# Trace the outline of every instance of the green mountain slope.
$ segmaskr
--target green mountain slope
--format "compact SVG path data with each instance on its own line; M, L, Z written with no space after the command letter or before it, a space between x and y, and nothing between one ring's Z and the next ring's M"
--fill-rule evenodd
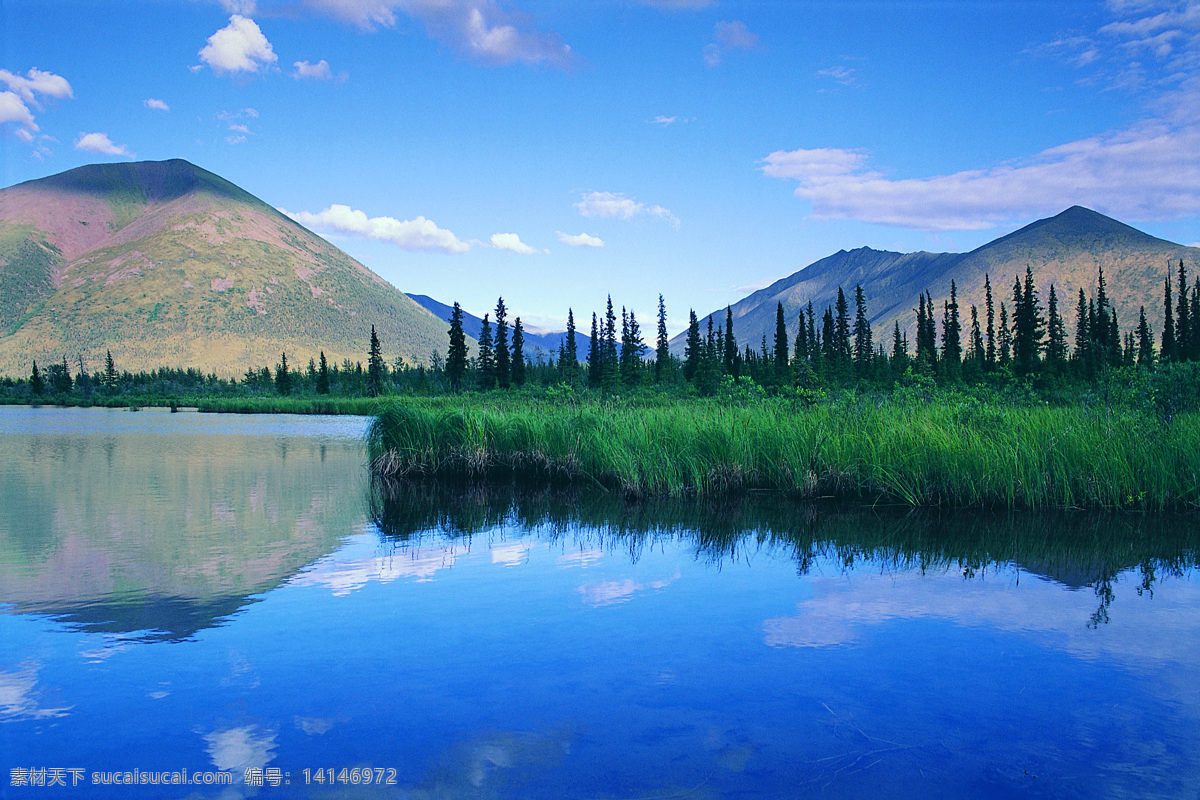
M1133 329L1143 305L1156 337L1160 336L1163 314L1163 280L1170 268L1173 282L1180 258L1194 277L1200 260L1200 250L1158 239L1089 209L1075 206L1053 217L1040 220L967 253L899 253L862 248L835 253L733 304L734 330L740 344L757 349L764 333L773 344L777 303L782 303L791 336L795 334L797 316L811 299L818 319L826 307L834 303L839 285L845 292L853 314L853 290L857 283L863 287L876 339L890 346L890 334L896 321L912 338L919 295L928 290L934 302L940 329L943 302L949 298L951 281L955 282L965 337L970 326L970 305L976 305L984 326L985 276L991 279L998 326L1001 302L1011 308L1013 281L1031 267L1044 311L1053 284L1069 334L1073 334L1079 288L1094 297L1100 268L1104 271L1107 295L1116 308L1122 330ZM723 308L712 313L714 327L725 323ZM685 333L672 340L672 348L681 352Z
M88 166L0 191L0 373L27 374L31 361L82 360L95 370L110 349L120 369L136 370L164 365L194 367L234 376L253 366L275 364L284 350L295 368L323 350L331 361L365 361L372 324L380 334L388 358L424 363L433 349L444 351L449 343L445 324L348 255L233 184L183 160Z

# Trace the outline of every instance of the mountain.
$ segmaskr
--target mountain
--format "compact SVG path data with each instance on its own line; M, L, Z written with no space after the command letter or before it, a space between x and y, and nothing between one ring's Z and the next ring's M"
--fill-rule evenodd
M559 346L566 339L566 332L557 332L535 327L525 326L523 322L523 330L525 338L525 356L535 359L539 351L557 357ZM418 294L408 294L410 298L442 320L448 325L452 316L453 308L426 295ZM463 311L463 328L468 337L478 339L481 329L482 319L465 311ZM515 320L509 318L509 326L513 324Z
M912 343L918 295L928 290L933 300L940 329L943 302L949 298L952 279L956 285L965 345L970 326L970 306L978 306L981 330L985 325L985 275L991 280L998 328L1001 302L1011 310L1013 281L1031 267L1044 312L1053 284L1071 342L1073 338L1079 288L1094 298L1100 268L1105 272L1106 293L1116 309L1122 331L1134 329L1143 305L1157 341L1163 325L1163 279L1170 272L1173 283L1181 257L1194 277L1200 250L1159 239L1091 210L1076 205L1055 216L1042 219L967 253L901 253L863 248L839 252L818 261L731 305L738 344L758 348L765 333L770 348L774 339L777 303L782 303L790 334L795 336L796 318L811 299L818 321L826 306L834 305L839 286L845 293L853 316L854 285L862 285L876 341L889 348L893 324L898 321ZM725 310L712 311L713 326L724 326ZM673 350L681 351L686 332L672 339ZM702 330L707 326L707 316L701 319Z
M425 363L432 349L445 351L449 340L443 323L366 267L267 204L220 177L183 160L86 166L0 190L0 374L28 375L33 358L45 365L66 358L76 367L80 357L92 372L100 368L109 349L119 369L134 371L161 366L195 367L223 375L240 375L249 367L276 364L285 350L293 368L301 368L322 349L332 363L367 360L371 325L376 326L386 358Z

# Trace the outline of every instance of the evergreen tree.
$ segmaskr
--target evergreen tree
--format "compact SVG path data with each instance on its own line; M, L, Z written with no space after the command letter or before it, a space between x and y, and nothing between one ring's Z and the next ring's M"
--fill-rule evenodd
M861 377L866 377L869 373L873 358L873 338L863 291L861 285L856 284L855 291L856 314L853 329L854 340L853 357L856 372Z
M827 306L822 318L821 337L821 365L827 372L836 368L837 361L836 346L836 322L831 308Z
M615 383L619 376L619 357L617 343L616 318L610 294L608 298L604 324L603 341L603 348L602 352L604 363L603 376L605 380L604 387L609 388Z
M495 311L495 325L493 349L494 353L496 380L500 388L509 388L511 381L511 362L508 337L508 328L505 305L501 296L498 301Z
M773 352L774 360L774 367L776 382L783 384L789 383L787 379L789 362L788 360L789 340L782 303L778 301L777 306L776 323Z
M489 314L485 314L481 324L479 340L479 353L477 361L477 367L479 383L479 388L483 390L490 390L496 386L496 370L495 353L493 343L492 329Z
M30 389L34 396L42 396L45 391L45 384L42 376L39 370L35 360L33 364L30 380Z
M891 360L891 364L894 374L903 374L907 366L907 347L906 343L902 337L898 321L894 322L893 342Z
M1186 269L1182 257L1179 262L1178 275L1178 289L1175 322L1176 356L1178 361L1186 361L1191 360L1192 341L1194 321L1190 319L1190 309Z
M696 372L699 366L702 345L698 320L694 310L689 310L689 325L685 345L683 372L685 379L690 382L694 380Z
M836 311L834 335L835 370L838 376L843 379L850 375L853 363L851 341L851 328L847 301L841 287L839 285L836 303Z
M383 392L384 386L385 368L380 341L376 333L375 328L372 324L369 352L366 389L368 394L373 397L379 396Z
M517 317L514 322L512 341L511 374L511 383L518 387L523 386L526 381L526 362L524 352L524 333L521 322L520 317Z
M1047 331L1048 339L1046 351L1047 368L1052 375L1061 375L1066 365L1067 352L1066 337L1062 318L1058 311L1058 303L1054 284L1051 284L1048 302Z
M998 364L1002 366L1008 364L1011 356L1012 336L1009 326L1007 310L1003 302L1000 303L1000 326L998 334L999 349L998 356Z
M1014 314L1012 334L1014 373L1020 376L1033 374L1039 363L1039 356L1045 329L1045 321L1041 314L1033 279L1031 268L1027 266L1024 286L1018 279L1014 286Z
M952 380L957 379L961 373L961 325L956 294L956 284L952 279L950 299L944 303L942 342L942 360L947 377Z
M1075 339L1075 360L1077 367L1077 375L1087 381L1092 381L1095 376L1095 364L1090 323L1090 319L1094 314L1094 310L1090 309L1083 289L1080 287L1076 312L1077 316Z
M1148 367L1153 366L1155 356L1154 351L1153 337L1146 319L1144 306L1141 306L1139 324L1137 330L1137 365Z
M971 323L969 349L968 358L981 370L986 360L986 351L979 323L977 307L972 303L971 310Z
M986 319L986 340L985 369L990 372L995 369L997 356L996 351L995 331L994 324L995 320L992 290L989 276L985 273L985 297Z
M118 376L110 349L106 353L105 369L103 382L106 387L111 390L115 390L118 380Z
M917 310L916 353L917 362L926 366L931 371L935 369L937 364L936 343L936 328L933 316L933 307L931 298L927 290L924 294L919 295L919 302Z
M330 372L324 351L320 351L319 356L319 362L316 383L316 390L318 394L328 395L330 392Z
M724 333L724 364L725 372L737 380L739 379L740 367L739 363L737 343L734 334L731 306L727 306L726 313L726 321Z
M452 390L458 392L461 388L466 375L468 360L468 351L463 323L463 311L460 305L456 300L453 307L449 332L449 346L445 365L446 375Z
M665 302L663 296L659 294L657 321L657 332L654 377L656 383L661 383L666 377L666 371L670 362L669 340L667 331Z
M797 365L804 364L811 364L808 339L808 328L803 310L802 310L798 318L798 324L797 333L794 340L792 362Z
M589 385L595 388L602 387L604 380L604 362L597 316L593 311L588 360L589 373L588 378Z
M573 309L569 308L568 315L566 336L560 353L559 366L560 374L565 382L572 386L576 383L578 371L578 351L575 322L573 316Z
M292 380L286 359L286 352L281 353L281 362L277 365L275 379L275 385L277 392L282 396L290 395L292 384Z
M61 365L54 365L54 371L52 384L56 394L66 394L71 392L73 385L71 374L68 363L64 355Z
M1164 281L1164 327L1160 349L1160 361L1168 362L1177 360L1176 355L1176 339L1174 319L1174 310L1172 306L1172 295L1170 275Z
M626 317L624 307L622 311L623 327L620 359L622 382L628 386L635 386L640 377L643 355L646 349L635 314L631 309Z

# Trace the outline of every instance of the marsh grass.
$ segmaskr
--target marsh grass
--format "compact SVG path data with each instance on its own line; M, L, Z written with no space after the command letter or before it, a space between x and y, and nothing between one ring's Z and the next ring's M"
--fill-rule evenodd
M381 405L367 437L374 470L380 476L403 479L519 480L601 487L628 497L711 497L751 492L777 492L802 499L829 498L924 507L1065 509L1082 508L1155 510L1195 508L1200 502L1200 414L1177 415L1169 424L1146 411L993 404L972 400L926 404L850 398L809 407L774 400L741 405L698 400L661 404L510 402L475 397L393 401Z

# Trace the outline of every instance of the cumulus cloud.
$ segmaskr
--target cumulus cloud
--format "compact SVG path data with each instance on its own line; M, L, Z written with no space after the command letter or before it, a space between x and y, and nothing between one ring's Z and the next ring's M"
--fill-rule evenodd
M278 59L271 45L253 20L238 14L230 16L229 24L209 37L206 46L199 51L200 60L211 67L216 74L255 73L274 65Z
M8 88L0 93L0 125L7 125L16 137L25 143L33 143L39 130L29 106L39 111L43 109L40 98L73 99L73 92L69 83L63 77L31 67L24 77L0 68L0 83Z
M605 243L601 238L584 233L574 235L565 233L560 231L556 231L559 241L573 247L584 247L597 248L604 247Z
M333 77L331 69L327 61L323 59L315 64L311 64L307 61L298 61L294 63L293 77L297 79L329 80Z
M523 255L532 255L537 254L541 252L521 241L518 234L512 233L498 233L491 235L490 240L491 246L498 249L508 250Z
M320 232L347 234L390 243L405 250L424 251L438 251L450 254L460 254L469 251L469 245L456 237L452 232L440 228L432 221L422 216L403 221L388 217L369 218L363 211L353 209L345 205L335 204L316 214L308 212L291 213L283 209L279 210L299 223Z
M133 159L135 155L128 151L127 146L114 144L105 133L96 132L94 133L80 133L74 145L76 150L112 156L119 156Z
M621 193L593 191L582 196L581 200L574 205L582 216L592 218L606 218L629 219L639 215L648 215L667 220L677 227L680 223L679 219L667 209L659 205L649 205L632 199Z
M149 98L143 101L146 108L168 112L170 111L168 104L160 99Z
M818 219L841 218L925 230L957 230L984 229L1081 204L1122 219L1157 220L1200 214L1200 116L1189 123L1164 119L1145 122L1126 129L1050 148L1023 162L929 177L893 179L867 167L868 155L861 151L828 148L773 152L764 159L762 169L767 176L797 181L796 196L812 203L812 215Z
M547 64L566 69L573 67L577 60L571 49L558 34L524 29L517 17L502 10L494 0L307 0L310 7L366 30L396 26L398 13L420 21L431 36L483 63L501 65L518 62L530 64Z
M742 21L717 21L713 33L713 41L706 45L703 50L704 62L710 67L718 66L729 52L739 49L752 49L757 47L759 39L757 35L750 32Z

